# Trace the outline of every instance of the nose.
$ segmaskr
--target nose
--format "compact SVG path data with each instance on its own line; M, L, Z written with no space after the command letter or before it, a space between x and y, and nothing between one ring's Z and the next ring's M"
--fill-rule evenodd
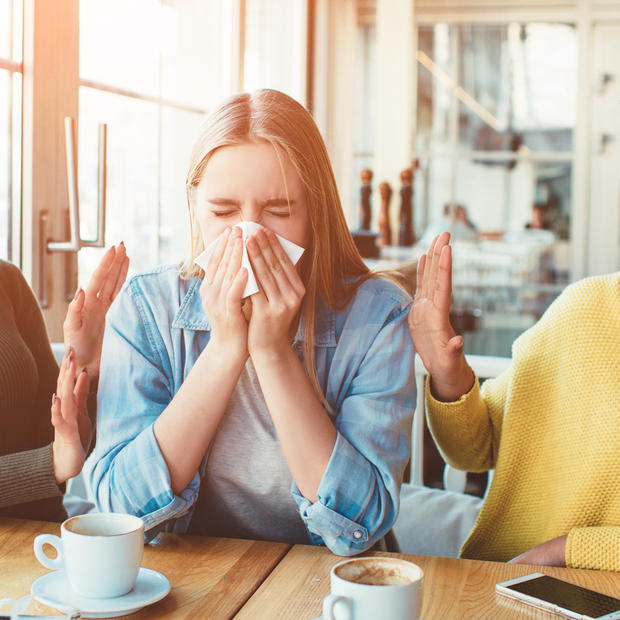
M246 206L244 205L241 210L241 220L245 222L253 222L258 223L262 225L263 213L263 209L256 205L250 205Z

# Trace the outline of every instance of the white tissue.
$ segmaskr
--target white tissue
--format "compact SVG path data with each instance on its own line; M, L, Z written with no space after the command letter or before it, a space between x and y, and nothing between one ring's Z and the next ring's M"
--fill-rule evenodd
M254 222L242 222L236 226L242 230L243 251L242 258L242 266L248 270L248 279L243 294L243 299L260 291L247 253L246 240L257 230L265 228L261 225ZM303 248L291 242L276 234L277 238L294 265L298 262L304 252ZM210 244L194 261L206 271L209 259L215 250L222 236L221 234L217 239Z

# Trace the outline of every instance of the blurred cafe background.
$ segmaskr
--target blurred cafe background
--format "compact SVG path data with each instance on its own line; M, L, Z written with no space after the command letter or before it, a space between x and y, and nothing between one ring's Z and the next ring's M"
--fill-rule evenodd
M78 282L86 283L103 250L89 245L104 232L106 246L125 240L133 273L161 263L180 261L189 248L185 180L192 141L204 117L222 98L239 91L268 87L284 91L309 108L326 140L351 231L360 228L360 204L365 195L370 209L370 232L380 233L381 208L388 209L388 242L368 264L400 268L414 278L415 262L436 230L451 229L454 240L453 317L470 353L509 357L513 340L536 321L567 284L582 277L620 270L620 0L105 0L0 0L0 257L20 266L41 302L52 340L62 340L61 324ZM398 247L401 200L411 200L412 246ZM65 116L75 119L75 164L66 158ZM71 236L71 222L72 182L77 186L79 229ZM382 205L382 191L379 184L389 184L391 201ZM51 245L73 239L68 252ZM360 172L373 172L365 191Z

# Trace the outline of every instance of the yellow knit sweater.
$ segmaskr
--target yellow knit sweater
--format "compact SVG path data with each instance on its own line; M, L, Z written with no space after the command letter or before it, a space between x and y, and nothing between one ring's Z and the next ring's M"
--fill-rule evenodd
M505 561L548 540L568 533L566 558L568 567L620 571L620 273L586 279L568 287L546 312L539 322L514 342L512 367L495 379L486 381L481 390L477 379L471 391L455 403L442 403L434 399L427 388L427 412L430 429L446 461L454 467L469 471L484 471L495 467L495 476L475 527L461 549L461 556L466 558Z

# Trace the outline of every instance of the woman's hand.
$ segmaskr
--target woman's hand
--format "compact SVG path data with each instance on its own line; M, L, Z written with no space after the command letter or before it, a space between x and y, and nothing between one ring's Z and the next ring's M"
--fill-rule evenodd
M212 325L212 335L209 345L222 347L226 354L247 359L248 355L247 341L248 337L248 325L242 310L242 296L248 277L247 270L241 266L243 248L242 231L237 227L227 229L210 259L200 291L203 302L203 307Z
M53 446L53 472L58 485L79 474L82 469L91 439L91 423L87 413L86 402L89 390L89 376L85 369L80 373L74 387L77 366L74 349L70 345L67 356L63 360L57 382L57 394L52 397L51 420L55 430Z
M533 565L566 567L565 549L566 549L567 534L550 540L537 546L510 560L509 563L526 564Z
M408 319L410 332L416 349L431 377L431 389L437 399L446 402L456 401L471 389L474 380L473 373L467 364L462 350L463 340L461 336L456 336L449 319L451 300L451 271L452 267L450 242L450 233L444 232L433 240L427 254L420 257L417 272L417 286L414 300Z
M300 308L305 292L305 287L295 267L276 237L275 233L267 228L256 231L246 242L249 257L257 280L262 290L252 296L252 314L249 325L248 340L248 349L252 357L266 352L270 353L290 349L290 327Z
M74 348L77 367L80 371L85 367L89 370L92 386L95 390L98 382L103 337L105 326L105 315L124 284L127 274L129 262L123 242L117 247L112 246L104 255L93 275L85 291L80 287L70 305L63 326L64 339L66 348L70 346Z

